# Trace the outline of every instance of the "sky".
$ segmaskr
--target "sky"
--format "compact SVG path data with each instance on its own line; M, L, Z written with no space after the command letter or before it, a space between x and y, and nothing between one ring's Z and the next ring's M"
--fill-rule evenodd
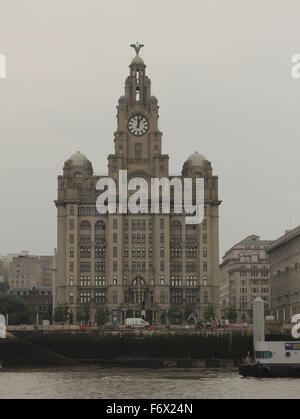
M95 173L105 175L107 168L107 155L113 152L113 135L116 129L116 107L120 96L124 94L124 84L134 52L128 45L138 41L146 45L141 54L147 65L147 75L152 79L152 93L158 98L160 107L160 129L163 133L163 153L170 154L170 170L172 174L180 173L184 162L192 152L198 151L211 161L215 175L219 176L220 218L220 257L234 244L250 234L260 235L262 239L277 239L285 230L300 225L300 193L298 185L300 166L300 81L291 77L291 57L300 52L300 1L260 0L162 0L109 0L0 0L0 53L7 59L7 79L0 79L0 255L28 250L35 254L51 254L56 246L56 210L57 176L62 174L63 162L79 149L92 161Z

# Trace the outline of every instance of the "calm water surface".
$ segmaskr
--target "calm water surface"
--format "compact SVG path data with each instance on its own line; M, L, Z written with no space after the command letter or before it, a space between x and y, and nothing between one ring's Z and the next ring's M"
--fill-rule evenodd
M161 370L101 368L97 367L84 367L78 368L43 370L15 371L0 371L0 398L39 398L43 399L52 398L84 398L140 399L147 398L154 399L158 398L175 399L193 398L197 399L232 398L238 399L243 398L299 398L300 386L300 379L266 379L242 378L237 371L190 369L165 369Z

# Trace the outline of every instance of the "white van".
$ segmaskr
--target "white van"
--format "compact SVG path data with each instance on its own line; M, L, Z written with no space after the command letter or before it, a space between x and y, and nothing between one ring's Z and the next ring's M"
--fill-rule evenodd
M148 328L150 324L141 318L127 318L126 321L126 328L134 328L132 329L141 328Z

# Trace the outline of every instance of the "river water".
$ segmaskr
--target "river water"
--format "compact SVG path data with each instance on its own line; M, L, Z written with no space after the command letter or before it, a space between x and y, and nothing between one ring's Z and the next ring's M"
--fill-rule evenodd
M0 398L24 399L41 398L39 399L58 398L68 399L72 398L87 399L95 398L106 399L142 399L146 398L153 399L203 399L228 398L232 399L253 398L266 398L270 399L289 398L299 398L300 379L266 379L242 378L236 370L172 369L155 370L110 368L91 367L86 367L48 370L10 371L1 370L0 375Z

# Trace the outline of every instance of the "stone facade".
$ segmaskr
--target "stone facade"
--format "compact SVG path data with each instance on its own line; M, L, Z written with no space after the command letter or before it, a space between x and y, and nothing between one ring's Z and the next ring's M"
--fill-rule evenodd
M251 323L253 317L252 306L254 298L261 297L265 302L265 313L270 315L270 266L268 258L267 251L272 242L265 240L261 240L259 236L251 235L235 245L225 253L222 264L220 266L220 304L221 316L225 319L229 307L234 307L238 315L237 320Z
M118 214L100 215L95 208L98 192L95 185L102 178L94 175L91 162L79 152L65 162L62 176L58 176L58 197L56 203L58 218L57 268L55 282L55 305L67 303L73 316L81 304L89 304L93 323L96 307L106 307L111 314L112 323L124 324L127 315L142 317L156 324L165 323L170 306L175 309L174 321L181 323L186 305L193 308L192 318L196 321L203 319L205 309L210 303L218 316L219 306L219 274L218 265L219 255L218 178L212 174L211 164L199 153L193 154L184 164L180 178L205 178L205 218L203 223L198 225L186 225L185 215L171 214ZM138 54L130 65L130 72L125 84L125 95L118 100L118 127L114 137L115 153L108 156L108 176L117 183L117 193L122 185L118 184L120 170L127 170L128 180L138 177L145 179L150 189L151 178L170 178L169 173L169 156L162 153L162 133L158 128L159 112L158 99L151 94L151 81L146 75L146 65Z
M271 297L272 311L275 319L284 322L290 322L294 314L300 314L300 225L298 227L288 232L278 239L274 241L268 252L270 260L271 270Z

